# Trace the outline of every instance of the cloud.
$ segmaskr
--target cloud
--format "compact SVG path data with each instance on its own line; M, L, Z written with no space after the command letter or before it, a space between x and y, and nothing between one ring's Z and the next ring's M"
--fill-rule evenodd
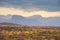
M0 0L0 7L1 5L10 7L9 6L18 7L18 8L23 8L23 9L32 9L32 8L38 9L39 10L53 11L54 12L54 11L60 11L60 3L59 3L60 1L59 0ZM5 3L2 2L5 2ZM7 3L5 4L5 3Z
M17 9L19 8L15 9L17 8L12 8L0 7L0 15L5 15L9 14L14 15L23 15L21 16L27 17L35 15L41 15L43 17L53 17L60 16L60 11L54 12L50 12L43 10L35 10L29 11L22 9Z

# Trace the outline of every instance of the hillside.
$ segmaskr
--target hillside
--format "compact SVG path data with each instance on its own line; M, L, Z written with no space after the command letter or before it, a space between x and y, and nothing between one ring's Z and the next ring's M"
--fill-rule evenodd
M4 23L0 23L0 27L23 27L24 25L12 23L2 22Z

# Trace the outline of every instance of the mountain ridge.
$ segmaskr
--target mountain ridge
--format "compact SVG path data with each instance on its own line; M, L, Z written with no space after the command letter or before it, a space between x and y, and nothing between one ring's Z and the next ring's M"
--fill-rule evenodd
M32 26L30 25L35 26L40 26L38 25L42 26L40 25L44 26L42 25L51 26L60 26L60 17L51 17L45 18L39 15L34 15L30 17L25 17L18 15L8 15L5 17L4 15L0 15L0 23L5 22L9 23L13 23L26 25Z

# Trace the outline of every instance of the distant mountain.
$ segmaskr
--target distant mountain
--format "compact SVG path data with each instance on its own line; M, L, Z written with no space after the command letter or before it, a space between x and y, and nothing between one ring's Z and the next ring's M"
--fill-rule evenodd
M35 15L30 17L25 17L18 15L11 15L3 16L5 15L0 15L0 23L4 22L11 23L15 23L19 24L28 25L39 26L39 25L42 26L60 26L60 17L51 17L45 18L39 15Z
M0 27L23 27L28 25L17 24L15 23L10 23L4 22L2 23L0 23Z
M25 21L26 18L22 16L17 15L13 15L11 21L16 23L20 23L24 21Z
M0 24L1 25L8 25L6 24L11 25L17 25L19 24L11 23L3 22L1 23Z
M44 20L47 20L45 21L46 25L60 25L60 17L50 17Z
M28 18L30 20L39 21L43 19L43 17L39 15L35 15Z

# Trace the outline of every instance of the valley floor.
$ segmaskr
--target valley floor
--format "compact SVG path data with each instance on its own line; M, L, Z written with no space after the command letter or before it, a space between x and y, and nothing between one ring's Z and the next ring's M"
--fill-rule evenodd
M60 40L60 27L29 27L23 26L25 27L0 27L0 40Z

